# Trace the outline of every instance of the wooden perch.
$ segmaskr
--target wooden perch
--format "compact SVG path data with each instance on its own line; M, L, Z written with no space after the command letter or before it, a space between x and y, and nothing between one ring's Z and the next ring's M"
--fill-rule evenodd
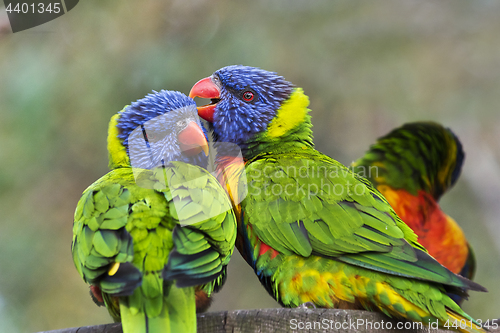
M360 332L365 333L377 333L386 332L395 333L407 332L422 333L426 332L441 333L450 331L431 329L427 327L414 322L393 320L380 313L356 310L318 309L299 309L277 308L273 309L245 310L207 313L198 315L197 323L199 333L248 333L259 332L263 333L306 332L323 332L333 333L337 332L350 333ZM121 323L65 329L41 332L39 333L122 333ZM500 326L500 320L489 320L490 328L490 333L500 333L500 329L494 329L495 323Z

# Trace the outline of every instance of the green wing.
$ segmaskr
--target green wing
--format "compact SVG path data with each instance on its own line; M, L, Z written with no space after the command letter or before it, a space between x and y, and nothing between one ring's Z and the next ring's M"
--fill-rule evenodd
M173 246L172 233L175 223L169 213L169 209L164 196L153 189L156 182L151 172L141 173L136 180L131 168L119 168L108 173L85 190L77 206L74 222L72 250L75 264L82 277L87 283L98 286L102 292L107 308L115 321L122 321L125 332L146 332L147 320L152 327L156 322L163 326L170 325L170 316L166 310L165 299L169 286L163 283L162 271L167 262L169 254ZM180 321L183 316L179 316L173 321Z
M140 237L132 238L138 228L132 228L135 220L144 219L146 224L154 215L158 216L158 220L167 216L167 209L161 204L162 198L154 190L147 190L136 186L130 169L118 169L112 171L87 188L78 203L74 218L72 251L75 264L78 271L84 280L90 284L99 285L104 292L117 295L131 294L135 288L141 284L142 274L134 265L134 244L140 241ZM112 274L108 274L115 263L124 264L119 267L122 271ZM150 208L148 212L144 209L145 206ZM173 222L167 228L173 228Z
M387 273L433 281L460 287L469 286L469 281L455 275L436 262L417 241L417 237L409 227L398 217L382 195L365 179L358 176L341 164L314 150L301 151L303 152L274 155L261 154L249 162L246 168L247 185L241 189L248 192L246 199L242 203L242 209L245 213L245 222L251 225L252 229L261 240L286 256L294 253L306 257L312 254L333 258L337 260Z
M164 278L176 280L176 285L180 287L206 284L203 289L210 295L212 291L217 291L225 281L225 270L233 252L236 238L236 219L228 196L217 180L206 170L177 162L172 162L173 167L165 169L165 176L168 181L170 191L166 194L169 199L169 205L177 224L174 230L174 240L175 248L172 252L166 269L164 273Z

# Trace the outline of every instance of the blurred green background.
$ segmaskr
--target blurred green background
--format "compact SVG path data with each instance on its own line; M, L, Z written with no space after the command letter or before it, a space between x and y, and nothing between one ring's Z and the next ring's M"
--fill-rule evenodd
M456 219L465 231L478 259L477 281L489 289L489 293L472 293L464 309L475 318L500 318L500 225L498 221L500 214L500 2L483 0L400 1L302 0L219 1L197 0L96 1L84 0L64 16L36 28L13 34L7 30L0 37L0 332L30 332L111 322L107 311L94 305L73 264L70 252L74 208L83 190L107 171L106 135L109 118L124 106L154 90L171 89L187 93L194 83L221 67L232 64L252 65L277 72L304 89L310 97L317 149L347 164L359 157L376 138L405 122L417 120L436 120L452 128L462 141L467 155L461 179L441 203L445 211ZM274 307L278 306L260 286L251 269L236 255L230 265L228 283L217 297L210 311ZM5 12L0 12L0 27L8 24Z

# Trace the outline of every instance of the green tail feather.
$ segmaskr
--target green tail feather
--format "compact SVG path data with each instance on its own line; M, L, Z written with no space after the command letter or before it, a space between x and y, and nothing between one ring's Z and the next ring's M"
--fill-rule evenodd
M139 299L134 295L130 297L120 297L120 311L123 333L174 333L178 332L189 333L196 333L196 310L194 288L179 288L172 286L168 292L167 296L163 298L163 305L160 313L155 316L148 316L147 306L145 304L146 300ZM137 289L134 294L141 292Z
M390 257L390 254L366 254L344 255L337 258L337 260L352 264L358 266L394 275L402 276L427 281L441 283L447 286L450 291L459 294L463 294L463 289L487 292L486 288L461 276L454 274L439 263L434 259L422 251L415 249L418 260L411 262Z
M124 298L120 298L120 313L122 325L123 333L149 333L147 316L144 311L136 311L127 304L129 302ZM164 327L169 327L169 320L168 316L163 316L159 317L164 321Z
M179 332L196 333L197 324L196 323L196 309L194 288L177 288L176 286L172 286L166 301L169 315L176 320L170 320L171 333Z

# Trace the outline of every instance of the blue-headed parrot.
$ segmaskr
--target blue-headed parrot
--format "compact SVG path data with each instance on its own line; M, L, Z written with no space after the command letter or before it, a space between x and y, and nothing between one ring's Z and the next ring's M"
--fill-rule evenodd
M96 181L85 190L77 206L74 218L72 251L74 262L79 273L90 286L95 299L103 302L114 320L122 322L124 333L196 332L195 288L206 297L219 289L225 281L226 267L233 251L236 235L236 221L228 196L216 179L206 170L208 149L206 138L199 119L194 101L182 93L162 90L148 95L126 107L111 118L108 133L109 164L111 171Z
M448 291L462 296L469 290L485 291L484 287L449 271L428 254L426 249L417 242L417 236L397 215L382 194L365 178L359 176L340 163L314 149L308 98L302 90L275 73L252 67L238 65L225 67L196 83L191 90L190 97L210 98L211 104L198 107L199 115L211 123L215 141L236 143L242 151L243 163L233 171L232 183L226 186L238 191L230 191L238 218L238 232L237 247L272 297L285 307L297 307L309 301L318 307L378 310L391 317L402 318L425 323L437 323L442 327L456 320L469 320L472 326L462 331L481 331L474 320L446 295ZM231 159L219 155L218 161L222 164ZM245 176L245 181L235 179Z

